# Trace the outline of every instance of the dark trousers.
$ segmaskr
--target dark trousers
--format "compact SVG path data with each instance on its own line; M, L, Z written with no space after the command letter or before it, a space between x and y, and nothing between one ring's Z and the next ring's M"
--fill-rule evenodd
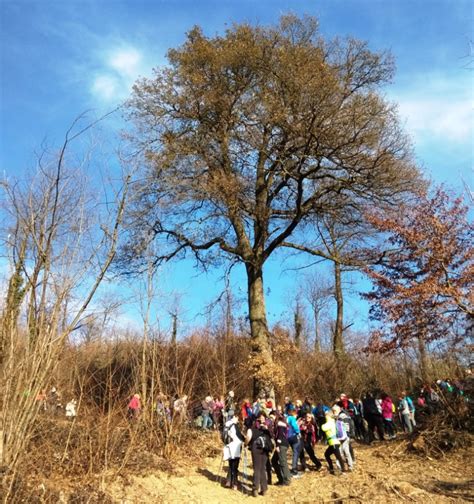
M260 489L263 493L268 489L267 481L266 466L268 459L268 453L261 450L257 448L253 448L251 452L252 456L253 468L254 472L253 477L253 489L258 491Z
M267 481L268 485L271 485L272 483L272 466L269 455L268 457L267 455L266 467Z
M228 486L234 486L238 484L238 470L240 459L241 458L236 458L232 459L228 460L229 465L227 478L227 482Z
M326 439L325 434L322 429L322 425L326 422L326 418L324 416L322 417L316 417L316 421L318 428L317 436L318 440L323 441L327 440Z
M395 426L393 420L390 420L384 419L383 422L385 430L389 436L394 436L396 431L395 428Z
M289 470L287 458L288 447L284 446L280 446L277 451L275 450L271 460L272 465L277 477L279 483L287 484L290 483L291 478L291 474Z
M352 418L354 419L355 433L355 437L359 440L364 441L366 438L366 431L363 418L361 415L356 415Z
M340 452L339 445L331 445L333 446L328 446L328 447L325 452L325 458L328 464L329 470L332 474L334 471L334 467L331 459L331 455L334 454L341 467L341 468L344 472L345 468L345 465Z
M302 447L300 454L300 462L304 470L306 467L306 463L304 455L305 450L310 459L316 467L318 469L322 467L322 465L318 458L316 456L312 445L311 442L306 442Z
M368 442L371 443L375 439L374 432L376 430L380 440L384 440L384 433L383 418L381 414L371 414L366 417L368 424Z

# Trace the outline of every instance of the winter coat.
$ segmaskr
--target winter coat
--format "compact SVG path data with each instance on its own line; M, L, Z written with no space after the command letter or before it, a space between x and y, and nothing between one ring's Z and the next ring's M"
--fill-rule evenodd
M225 427L229 429L228 434L231 439L230 443L224 446L223 455L224 461L231 459L240 458L241 454L242 445L243 441L239 435L238 427L234 418L232 418L225 423Z
M392 420L393 416L393 403L391 398L387 396L382 402L381 409L382 407L382 415L384 419L388 420Z
M334 419L332 418L326 418L326 423L323 424L321 428L324 433L325 433L327 441L329 446L339 445L340 443L337 438L336 427L336 423Z

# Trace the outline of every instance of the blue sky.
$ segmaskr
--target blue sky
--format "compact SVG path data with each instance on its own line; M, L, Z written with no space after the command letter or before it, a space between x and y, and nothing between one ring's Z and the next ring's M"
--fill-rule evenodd
M0 78L0 170L8 175L20 173L33 164L33 152L46 137L51 145L58 142L75 116L89 108L99 115L112 109L128 95L131 85L137 77L149 75L151 68L164 63L167 49L182 42L186 31L195 24L200 24L208 35L221 32L232 22L246 21L263 24L276 22L281 14L291 11L300 14L307 13L319 17L321 33L329 37L350 35L367 40L374 50L390 49L395 57L398 70L393 84L385 89L386 97L398 103L401 116L414 141L418 162L432 179L462 189L461 176L472 188L473 108L473 17L472 2L467 0L408 0L230 1L166 1L160 0L98 1L1 0L0 5ZM189 326L195 322L195 317L219 290L219 273L197 277L188 263L165 268L161 274L163 292L182 291L182 302ZM276 260L267 265L266 284L270 289L267 304L271 320L277 320L288 307L288 293L295 290L295 272L281 272L280 262ZM366 308L353 296L349 297L348 318L356 318L361 328L366 324ZM242 270L233 273L232 282L243 289ZM117 120L104 127L118 128Z

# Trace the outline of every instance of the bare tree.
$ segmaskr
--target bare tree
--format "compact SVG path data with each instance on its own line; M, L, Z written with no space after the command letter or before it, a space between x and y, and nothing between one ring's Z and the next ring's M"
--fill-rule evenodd
M304 294L312 310L314 325L314 352L321 352L321 321L323 314L327 309L334 291L334 287L326 276L314 273L307 277L305 281Z
M68 131L59 153L54 156L40 156L36 173L24 183L17 181L9 181L3 185L8 214L9 240L5 245L9 252L12 270L6 302L1 317L0 333L2 350L0 376L0 465L9 467L7 474L13 482L17 464L25 454L39 406L36 398L49 384L63 346L68 337L79 325L114 258L125 204L130 177L126 176L124 182L115 194L115 201L108 206L108 212L101 212L98 205L84 185L83 165L74 169L68 154L71 142L92 128L93 124L80 129L81 115Z
M395 107L385 101L377 89L393 76L393 61L389 54L371 52L366 43L354 39L325 41L318 32L316 19L308 17L283 16L278 26L270 28L235 25L222 36L206 37L199 28L191 29L181 47L168 51L169 66L156 70L154 79L143 79L135 85L128 109L137 127L132 136L143 156L147 168L136 187L134 211L129 215L130 241L122 256L124 267L140 264L140 256L152 239L158 243L156 262L184 256L190 250L201 267L218 263L223 258L244 263L248 282L248 301L253 351L251 370L255 378L255 392L271 392L279 369L273 363L265 305L263 267L267 260L292 237L293 245L303 238L307 223L314 214L324 215L334 198L343 193L347 198L386 200L413 183L418 173L412 162L409 143L400 129Z

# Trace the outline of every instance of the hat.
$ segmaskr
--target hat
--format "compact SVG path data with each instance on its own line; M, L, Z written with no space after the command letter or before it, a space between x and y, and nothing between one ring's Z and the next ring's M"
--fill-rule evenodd
M332 413L335 415L339 415L340 411L341 413L341 409L338 405L334 405L332 408Z

